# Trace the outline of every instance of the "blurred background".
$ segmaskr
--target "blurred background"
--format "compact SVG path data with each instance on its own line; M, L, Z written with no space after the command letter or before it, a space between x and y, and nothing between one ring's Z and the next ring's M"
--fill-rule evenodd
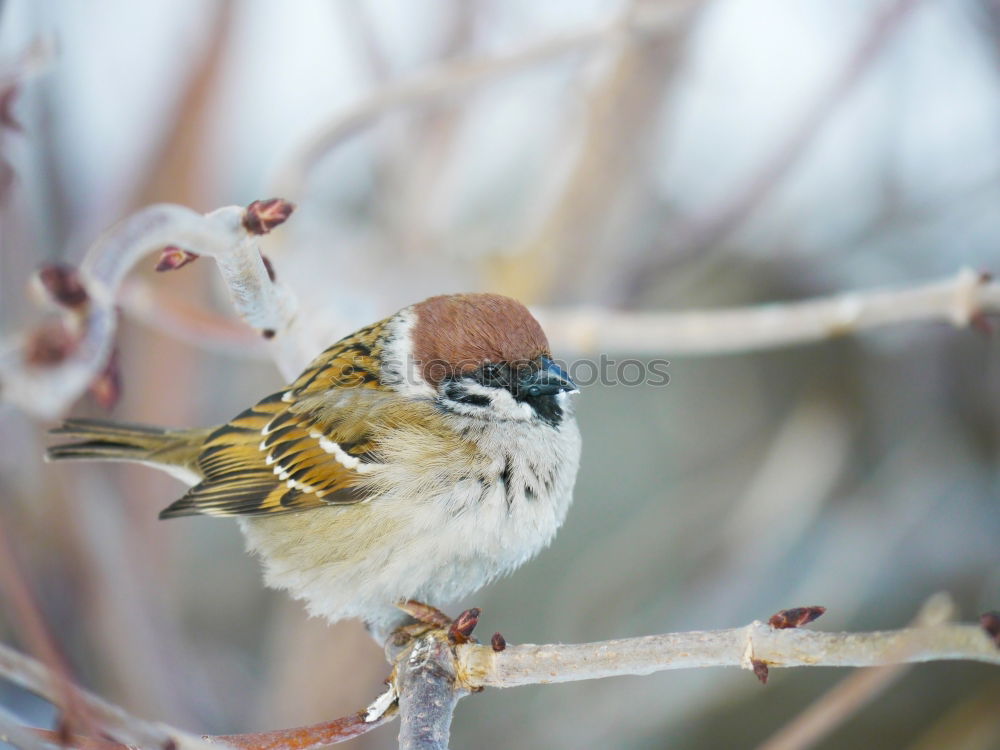
M433 293L489 289L533 304L676 310L752 304L945 277L966 266L1000 272L1000 4L994 0L302 0L290 4L249 0L7 0L0 5L0 123L0 332L6 340L40 319L25 282L42 262L76 262L103 230L147 203L170 200L202 211L276 195L296 201L299 211L265 246L278 274L328 341ZM950 591L965 621L1000 606L1000 377L996 337L929 323L767 352L697 358L672 356L666 388L590 385L577 400L585 447L574 507L556 543L530 564L464 603L484 608L480 632L502 631L510 642L567 642L742 625L786 607L821 603L829 608L818 628L858 630L904 626L933 592ZM232 521L202 518L158 522L155 514L184 491L175 480L149 469L119 465L42 465L47 424L0 405L0 526L16 565L79 682L136 714L202 733L248 732L320 721L356 711L376 695L388 671L380 651L356 621L326 626L281 593L266 591ZM455 748L750 748L764 741L850 672L831 669L773 670L765 688L747 671L709 669L487 692L460 703L452 735ZM253 333L235 321L211 260L158 277L152 257L129 281L118 343L123 393L111 417L182 427L223 422L283 382ZM1000 748L1000 672L983 664L939 663L915 667L836 729L817 747ZM53 720L45 704L0 682L0 701L34 723ZM30 649L21 609L0 598L0 639ZM40 71L10 90L11 70L38 39L51 48ZM476 81L434 86L425 71L458 64L479 72ZM395 747L395 723L352 742L358 749ZM204 323L205 336L177 336L168 319L181 312ZM403 104L390 98L402 81L417 81L434 94ZM98 416L108 413L86 396L71 413Z

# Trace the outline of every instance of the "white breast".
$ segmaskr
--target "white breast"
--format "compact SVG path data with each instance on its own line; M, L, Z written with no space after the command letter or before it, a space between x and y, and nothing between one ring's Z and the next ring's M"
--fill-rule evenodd
M239 519L250 549L262 557L267 583L306 601L310 612L333 621L358 616L382 632L401 617L393 602L411 598L439 607L480 588L495 577L511 572L549 544L566 516L580 456L580 435L570 411L558 428L530 422L487 422L457 417L454 426L476 442L479 458L476 476L469 475L443 447L434 460L451 479L443 483L425 483L418 472L397 463L385 470L387 491L364 503L278 516ZM378 481L378 469L370 473Z

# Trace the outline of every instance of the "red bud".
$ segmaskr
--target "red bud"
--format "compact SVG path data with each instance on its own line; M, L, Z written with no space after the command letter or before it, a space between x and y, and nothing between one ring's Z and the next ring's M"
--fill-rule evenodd
M56 365L61 362L75 350L79 342L77 337L73 335L61 320L55 319L45 323L30 335L26 343L24 354L25 362L30 365L43 367Z
M779 629L797 628L812 622L825 613L826 608L821 606L809 606L782 610L775 614L769 619L769 623L772 628Z
M286 221L295 209L294 204L279 198L254 201L247 207L243 219L243 226L250 234L257 235L265 234Z
M980 623L982 627L991 638L998 648L1000 648L1000 612L992 611L980 615Z
M198 254L183 249L175 246L167 246L163 250L155 268L159 272L174 270L178 269L198 259Z
M64 307L73 308L80 307L88 301L88 294L80 279L77 269L69 265L58 263L54 263L42 267L38 272L38 279L49 296L56 302Z
M472 608L462 612L452 623L448 631L449 639L456 643L464 643L468 641L478 622L481 612L479 608Z
M754 673L762 684L766 684L769 676L769 669L766 663L762 660L752 659L752 665Z
M105 409L111 409L119 401L122 391L122 382L120 370L118 352L116 348L112 353L104 369L92 382L89 387L89 392L100 406Z

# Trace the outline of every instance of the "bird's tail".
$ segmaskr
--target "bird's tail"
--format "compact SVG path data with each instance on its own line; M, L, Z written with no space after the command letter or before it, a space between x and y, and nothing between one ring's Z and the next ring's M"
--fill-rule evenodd
M170 430L158 427L87 419L71 419L50 433L76 441L48 447L46 454L46 460L102 460L143 462L158 464L167 469L174 467L200 473L197 468L197 459L208 430Z

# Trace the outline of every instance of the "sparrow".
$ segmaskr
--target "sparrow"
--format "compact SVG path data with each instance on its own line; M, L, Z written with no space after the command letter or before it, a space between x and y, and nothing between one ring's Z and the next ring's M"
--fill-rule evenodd
M409 599L437 608L468 594L525 563L550 543L568 513L582 444L570 397L579 392L568 374L554 362L542 327L520 302L493 293L434 296L345 337L318 355L295 381L217 428L175 429L72 418L52 432L77 441L49 447L46 458L135 461L166 470L193 486L159 515L163 519L200 514L237 518L248 549L262 560L265 583L304 601L310 613L332 621L360 617L381 641L407 618L398 605Z

